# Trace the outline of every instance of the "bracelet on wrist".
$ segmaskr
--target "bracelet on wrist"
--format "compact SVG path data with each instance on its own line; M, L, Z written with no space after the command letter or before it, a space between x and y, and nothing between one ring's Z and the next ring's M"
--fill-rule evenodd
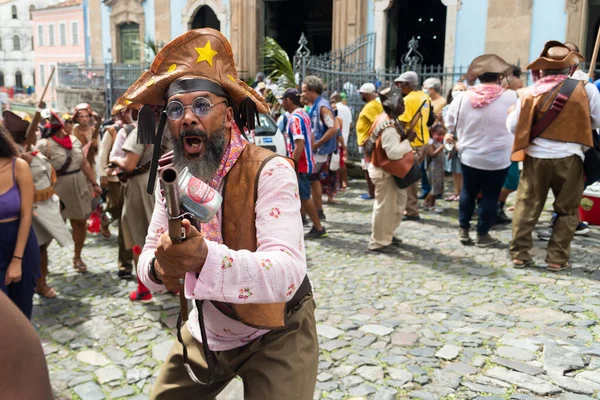
M163 281L157 276L155 268L156 257L153 257L150 263L150 272L149 270L150 277L153 281L159 284L163 284Z
M11 258L21 260L24 258L22 257L20 257L13 255L13 257Z

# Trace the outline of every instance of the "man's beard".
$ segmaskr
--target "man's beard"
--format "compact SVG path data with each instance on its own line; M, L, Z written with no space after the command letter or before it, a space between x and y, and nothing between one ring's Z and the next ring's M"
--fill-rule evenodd
M210 136L205 132L195 127L190 128L182 131L178 139L171 137L174 155L173 162L176 169L180 171L187 167L192 175L205 182L209 182L217 171L220 165L226 144L226 139L225 134L226 128L224 126L212 133ZM184 138L192 136L196 136L200 138L204 147L204 154L192 159L185 158L184 143Z

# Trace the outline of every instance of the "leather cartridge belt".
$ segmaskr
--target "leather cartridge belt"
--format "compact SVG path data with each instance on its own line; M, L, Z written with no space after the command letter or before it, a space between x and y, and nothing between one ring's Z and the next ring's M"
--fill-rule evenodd
M44 202L51 198L54 194L54 190L53 186L47 187L49 188L34 191L34 195L33 202L36 203Z

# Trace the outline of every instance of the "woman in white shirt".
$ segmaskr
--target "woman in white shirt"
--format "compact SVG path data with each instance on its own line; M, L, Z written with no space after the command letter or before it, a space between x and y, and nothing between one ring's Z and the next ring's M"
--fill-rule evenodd
M480 84L470 87L465 94L452 102L446 116L446 124L449 132L455 132L463 173L463 184L459 204L459 220L460 224L459 239L463 244L469 244L471 240L469 235L470 223L478 194L482 193L477 228L477 238L475 244L479 247L487 247L498 243L488 233L496 215L499 195L503 185L511 162L510 158L514 135L507 131L505 124L509 108L517 102L516 92L503 89L500 85L502 78L511 71L511 66L496 55L484 55L474 59L468 71L478 76ZM448 134L445 141L455 140L454 135Z

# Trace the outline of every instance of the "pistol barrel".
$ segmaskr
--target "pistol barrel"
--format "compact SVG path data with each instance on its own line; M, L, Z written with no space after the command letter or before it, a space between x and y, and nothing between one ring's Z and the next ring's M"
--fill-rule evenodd
M179 218L181 214L181 209L179 199L178 188L177 184L178 180L178 174L177 170L171 167L164 168L160 175L160 184L166 204L167 212L169 216L169 235L173 243L180 243L183 239L181 227L181 219Z

